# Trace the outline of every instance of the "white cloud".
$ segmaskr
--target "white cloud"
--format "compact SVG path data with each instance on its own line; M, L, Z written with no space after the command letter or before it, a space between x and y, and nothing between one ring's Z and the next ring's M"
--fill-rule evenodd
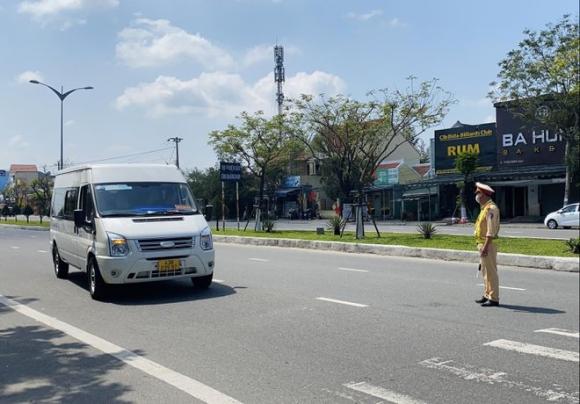
M119 6L119 0L26 0L19 3L18 10L20 13L29 14L34 18L40 20L47 17L54 17L62 13L77 12L85 10L100 8L113 8Z
M134 21L133 27L123 29L118 35L120 40L116 47L116 55L122 62L131 67L148 67L159 66L175 62L182 59L190 59L209 69L221 69L228 68L234 65L233 58L224 50L214 45L209 41L198 34L191 34L181 28L171 25L170 21L161 19L157 20L139 18Z
M44 81L43 77L39 71L26 71L16 76L16 81L21 84L23 83L27 83L31 80Z
M381 16L384 12L381 10L377 9L371 11L367 13L357 13L351 12L347 14L347 17L358 21L367 21L375 17Z
M116 100L115 104L117 109L121 110L131 107L139 107L145 109L150 116L161 117L173 114L194 114L212 118L217 116L232 118L244 110L251 112L262 110L267 114L273 114L276 108L275 99L275 85L272 72L253 84L248 84L237 74L218 72L211 73L203 73L199 76L190 80L180 80L174 77L160 76L154 82L142 83L135 87L128 88ZM347 86L340 77L320 71L316 71L310 74L302 72L286 79L284 90L287 98L296 97L303 93L317 95L321 93L332 95L343 92Z
M8 141L8 146L12 148L19 149L26 148L30 146L30 143L25 140L21 135L16 135L11 137Z
M396 17L389 20L388 25L393 28L404 27L406 26L406 24L402 22L397 18Z

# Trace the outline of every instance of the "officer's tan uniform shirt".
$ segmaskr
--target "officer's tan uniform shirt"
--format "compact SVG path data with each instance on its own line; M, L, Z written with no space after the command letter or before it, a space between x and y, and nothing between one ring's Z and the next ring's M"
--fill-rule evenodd
M499 208L491 199L482 207L475 224L475 230L474 234L477 244L481 244L485 243L487 237L491 237L494 239L498 237L500 226L500 215Z

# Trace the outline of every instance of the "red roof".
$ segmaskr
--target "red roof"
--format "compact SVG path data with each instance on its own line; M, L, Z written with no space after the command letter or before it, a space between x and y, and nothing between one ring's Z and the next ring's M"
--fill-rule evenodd
M386 162L388 163L383 163L379 164L378 168L391 169L398 168L401 164L401 162Z
M37 166L36 165L16 164L12 164L9 171L13 173L16 172L38 172Z
M431 165L427 163L423 164L421 164L413 166L412 168L418 173L422 176L424 176L427 174L431 167Z

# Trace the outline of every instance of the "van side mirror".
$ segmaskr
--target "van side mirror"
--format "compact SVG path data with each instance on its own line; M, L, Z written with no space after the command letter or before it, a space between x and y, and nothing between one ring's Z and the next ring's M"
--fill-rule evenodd
M74 212L74 223L76 227L81 227L85 225L85 220L84 211L81 209L75 209Z

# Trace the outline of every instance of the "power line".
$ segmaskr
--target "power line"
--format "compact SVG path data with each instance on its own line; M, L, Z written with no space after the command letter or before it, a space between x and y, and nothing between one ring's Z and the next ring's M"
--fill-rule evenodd
M84 164L100 162L107 161L124 158L137 156L155 153L158 152L173 149L170 147L165 147L165 148L148 151L135 153L124 155L117 156L103 159L87 161L78 163L79 164Z
M179 144L183 139L184 138L174 137L172 138L168 138L167 141L171 141L175 143L176 155L176 165L179 169Z

